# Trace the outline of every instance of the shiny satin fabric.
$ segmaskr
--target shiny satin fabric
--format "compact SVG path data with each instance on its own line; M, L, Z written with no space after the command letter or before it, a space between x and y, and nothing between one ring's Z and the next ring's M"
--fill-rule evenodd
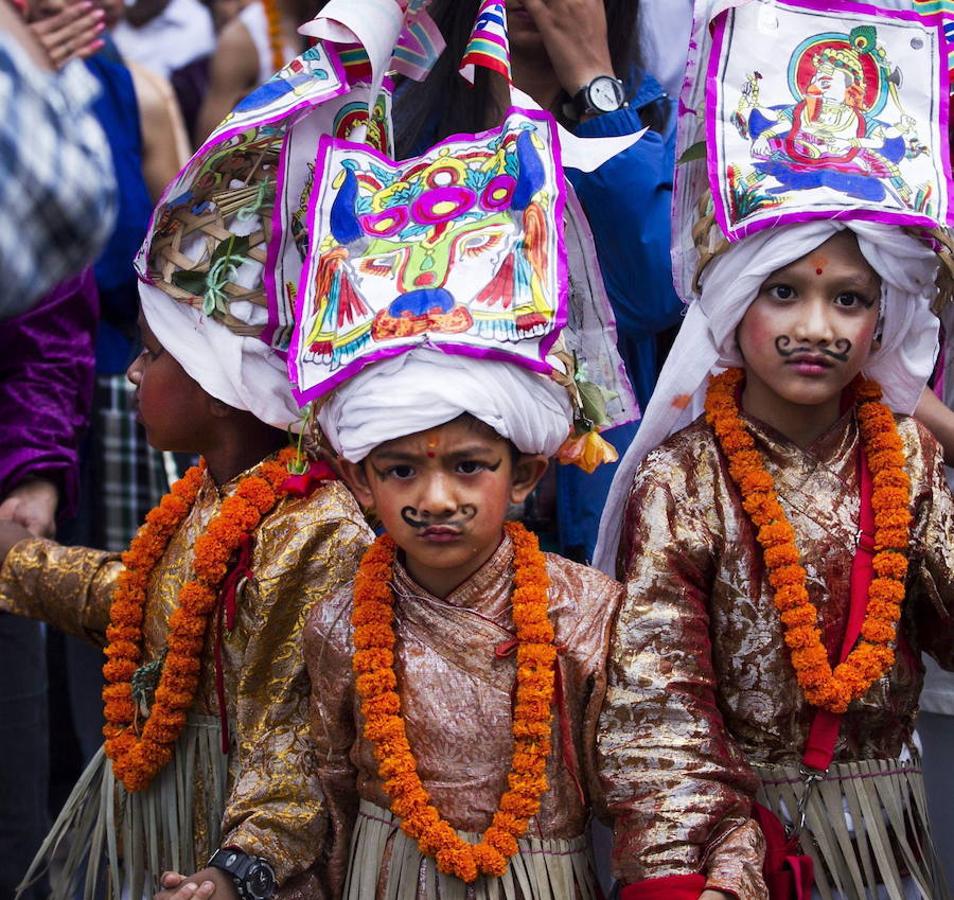
M616 870L631 879L696 871L712 846L747 810L757 782L748 762L799 764L812 715L797 685L755 534L712 432L701 418L650 454L638 471L628 501L618 565L627 587L613 647L607 699L598 732L601 762L608 773L631 778L632 791L612 794L609 806L634 824L615 847ZM911 418L897 417L912 485L913 526L908 584L893 669L847 710L835 752L835 761L896 758L910 742L922 679L920 651L931 653L946 669L954 666L954 630L952 581L954 510L936 441ZM808 448L801 449L761 422L746 419L793 526L826 645L833 650L841 640L848 609L850 567L855 548L859 509L857 421L850 411ZM750 873L740 870L741 896L759 896Z
M511 602L513 549L507 537L481 570L442 601L416 584L398 562L394 574L396 646L395 661L404 718L420 776L438 810L458 831L483 833L506 787L512 752L511 698L516 672ZM600 573L548 554L551 618L555 627L564 702L555 704L552 748L547 770L550 785L528 835L545 840L574 840L584 833L591 803L600 808L593 756L596 723L604 689L609 635L620 598L620 585ZM312 611L305 632L305 653L311 678L314 737L319 749L319 777L326 800L329 828L326 845L328 897L340 897L346 880L350 846L360 799L387 809L390 803L382 787L371 745L364 737L352 671L351 590L347 587ZM401 887L416 899L428 897L424 875L414 872L417 884ZM376 897L384 900L390 849L386 850ZM570 741L561 741L561 715L569 726Z
M221 843L269 859L286 888L283 896L312 897L322 822L316 758L308 723L308 680L301 651L301 635L307 614L351 578L373 537L348 490L336 481L320 486L309 498L285 497L256 531L251 568L254 575L239 588L236 625L223 639L223 679L232 737ZM29 539L15 546L0 571L0 610L42 619L64 630L103 643L111 596L121 565L113 554ZM191 576L194 543L246 472L219 489L207 474L192 510L173 538L149 585L144 626L144 663L155 659L165 646L169 617L177 606L178 590ZM194 714L219 717L214 659L215 626L207 634ZM213 786L198 782L192 795L195 859L206 860L216 848L208 846L208 818Z

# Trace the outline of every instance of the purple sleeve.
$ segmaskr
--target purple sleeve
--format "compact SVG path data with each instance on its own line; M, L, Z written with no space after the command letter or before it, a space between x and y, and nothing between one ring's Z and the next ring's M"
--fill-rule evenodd
M89 421L95 369L94 341L99 309L98 295L91 268L58 285L31 310L0 322L0 501L23 480L34 477L50 480L60 489L60 515L74 514L78 496L78 448Z

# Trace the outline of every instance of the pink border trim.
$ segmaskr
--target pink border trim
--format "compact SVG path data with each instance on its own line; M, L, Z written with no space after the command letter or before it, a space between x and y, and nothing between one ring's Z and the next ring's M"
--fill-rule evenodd
M276 170L275 202L272 212L272 234L267 251L263 279L266 297L267 323L260 336L261 340L270 345L274 335L280 324L278 314L278 289L276 284L275 269L283 243L284 230L283 225L285 206L283 199L286 166L290 142L287 136L282 145ZM272 348L283 357L286 352L277 348Z
M804 210L780 215L730 227L722 193L716 137L717 84L728 17L734 8L725 10L712 25L713 43L706 69L705 112L707 172L713 198L715 218L726 237L734 242L762 230L782 225L821 219L862 220L900 226L931 226L953 224L952 199L954 195L954 179L952 175L950 145L947 139L950 113L950 72L944 55L946 43L943 27L943 14L924 15L912 10L890 10L848 0L778 0L778 5L795 10L855 14L863 16L876 15L884 18L918 22L937 31L939 54L939 96L938 125L940 133L941 167L947 191L947 201L944 216L937 219L919 214L868 208Z
M302 110L313 108L350 91L351 87L337 53L332 45L321 42L321 47L338 79L338 87L332 91L317 98L304 99L287 110L258 120L251 119L243 124L234 126L215 136L213 140L208 140L196 151L164 190L149 219L146 242L151 243L157 214L173 200L169 195L173 187L178 185L183 176L200 156L206 156L214 149L235 135L251 128L271 125L291 117ZM143 253L143 270L137 272L141 280L149 284L153 283L147 274L144 254L145 242L136 259ZM268 292L267 280L265 280L266 298L269 305L269 325L271 324L272 308L275 299ZM276 182L276 198L278 186Z
M301 391L298 381L297 365L305 294L300 281L296 299L295 326L287 357L287 367L293 395L301 407L313 399L323 396L368 365L399 355L423 345L453 354L509 362L548 375L553 368L544 360L568 320L568 277L565 238L561 224L557 238L557 265L558 295L552 330L539 342L539 358L517 355L504 350L442 341L419 340L383 348L354 359L319 384ZM393 170L411 161L395 161L370 146L339 140L323 134L316 157L315 182L308 208L309 250L302 267L302 280L309 276L316 245L313 238L317 205L319 178L324 178L327 156L334 148L358 150L375 158ZM556 179L556 196L554 204L554 221L562 223L566 198L566 186L557 128L553 115L544 111L510 107L504 118L505 122L513 113L546 125L550 133ZM454 134L435 144L423 156L449 143L478 140L500 132L499 128L472 134Z

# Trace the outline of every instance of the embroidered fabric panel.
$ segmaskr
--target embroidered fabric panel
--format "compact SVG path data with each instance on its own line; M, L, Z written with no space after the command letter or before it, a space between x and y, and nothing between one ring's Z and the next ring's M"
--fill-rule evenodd
M322 138L315 164L314 187L308 221L309 247L298 297L289 368L301 402L323 394L370 363L427 343L451 353L507 359L547 373L546 353L566 320L565 250L562 223L565 189L553 119L547 113L513 108L500 129L477 135L457 135L435 146L420 157L397 163L367 146Z
M947 141L948 81L945 43L940 18L824 0L784 0L770 6L749 2L717 17L706 81L707 161L717 221L731 240L759 229L795 221L844 215L895 224L933 226L948 221L951 172Z

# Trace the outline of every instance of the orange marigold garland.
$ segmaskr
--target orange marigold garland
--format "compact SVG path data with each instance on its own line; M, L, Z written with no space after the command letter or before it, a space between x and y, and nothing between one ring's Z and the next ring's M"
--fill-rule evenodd
M282 13L279 0L262 0L268 27L268 39L271 56L271 67L273 72L277 72L285 66L285 56L282 17Z
M546 765L550 750L556 652L553 628L548 616L548 578L545 558L535 537L518 523L507 523L506 530L514 544L515 572L512 600L517 642L516 700L513 712L513 752L507 790L502 796L492 822L480 842L474 845L461 838L435 807L417 772L417 764L407 738L394 668L393 593L390 586L396 545L388 535L380 536L364 556L355 580L353 620L355 650L353 664L364 724L364 736L373 743L380 778L391 801L391 810L401 821L401 828L417 842L422 853L435 858L439 870L471 883L481 874L500 877L507 871L509 860L518 850L517 840L526 834L530 818L538 813L541 798L548 788Z
M208 624L230 560L245 535L253 531L278 502L292 462L297 455L295 448L287 448L242 479L195 543L193 570L196 576L181 587L178 607L170 617L166 655L149 715L142 729L138 728L137 705L133 697L133 678L142 663L143 623L148 582L171 539L194 505L205 469L204 461L189 469L149 515L122 558L125 568L119 575L110 612L104 671L105 753L112 761L115 775L129 791L144 790L170 759L195 697L201 668L201 656Z
M910 482L904 467L903 445L891 410L881 402L882 390L875 381L859 378L856 383L857 412L862 442L873 481L872 505L875 517L874 577L869 588L867 610L859 641L846 659L832 670L821 636L817 610L808 596L805 572L795 540L795 532L779 502L773 480L740 416L737 394L744 380L743 369L730 369L711 379L705 403L706 417L728 459L730 474L741 493L743 506L756 528L771 586L799 684L809 704L841 714L891 668L895 659L893 647L905 592L908 546L912 516L909 506Z

